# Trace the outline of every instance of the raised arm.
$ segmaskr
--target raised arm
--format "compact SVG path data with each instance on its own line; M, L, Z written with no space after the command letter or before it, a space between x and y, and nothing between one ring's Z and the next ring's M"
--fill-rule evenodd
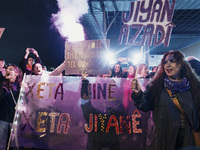
M55 69L48 75L52 76L57 76L61 74L65 69L65 61Z

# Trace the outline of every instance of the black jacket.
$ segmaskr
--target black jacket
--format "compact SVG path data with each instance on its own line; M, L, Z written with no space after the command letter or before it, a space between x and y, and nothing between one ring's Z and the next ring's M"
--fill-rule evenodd
M133 101L134 99L135 104L140 110L145 111L153 110L153 116L155 124L157 137L157 144L156 149L159 150L175 150L175 146L178 133L180 126L180 113L178 109L174 104L165 88L163 87L162 89L160 98L157 104L154 104L155 100L151 100L150 97L150 93L147 85L147 90L143 93L142 91L136 95L133 92L132 97ZM190 90L189 90L185 92L181 92L177 93L177 97L181 106L193 127L196 131L199 130L199 115L195 107L194 106L192 95ZM195 145L194 137L193 136L192 131L187 122L187 125L185 129L184 142L184 147L191 147Z
M13 120L15 113L15 107L16 105L11 94L10 89L7 89L7 88L3 86L3 84L5 80L4 76L3 78L2 76L0 79L0 120L5 121L11 123L13 122ZM15 86L14 90L13 88L12 91L13 95L16 102L17 102L20 90L20 86L16 83L12 83L13 86Z

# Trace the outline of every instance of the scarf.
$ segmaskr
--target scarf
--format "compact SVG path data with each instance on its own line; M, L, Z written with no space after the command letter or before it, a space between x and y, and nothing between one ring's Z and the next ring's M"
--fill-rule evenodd
M32 65L27 64L26 67L27 70L32 71Z
M182 92L186 91L190 89L190 83L186 77L184 75L183 78L179 81L172 81L166 76L164 79L164 87L170 90L171 90L172 94L173 95L177 93L178 92Z
M127 76L127 78L134 78L135 76L135 74L130 75L129 73Z

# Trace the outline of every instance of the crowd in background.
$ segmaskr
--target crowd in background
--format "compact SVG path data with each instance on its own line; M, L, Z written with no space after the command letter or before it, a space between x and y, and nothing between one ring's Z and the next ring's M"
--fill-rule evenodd
M90 75L93 76L108 77L129 78L134 78L138 66L138 73L137 78L142 78L140 77L147 78L153 78L158 70L160 66L161 65L155 66L154 65L150 71L149 68L145 63L142 63L134 65L133 64L130 60L130 58L124 58L120 57L114 66L109 66L109 74L97 75ZM19 66L19 68L22 72L22 74L31 75L42 75L43 73L47 75L59 75L61 76L65 74L63 72L65 68L63 66L65 65L65 61L61 64L62 66L59 71L55 72L54 72L57 68L56 69L52 68L46 69L48 68L44 65L43 65L39 55L37 51L33 48L27 48L26 51L25 56L21 59L20 64L16 64L14 65ZM200 61L196 58L192 56L190 56L185 59L190 65L194 71L199 77L200 75ZM0 58L0 76L5 76L6 74L6 69L9 64L2 58ZM126 66L127 67L122 67L123 62L124 64L125 62Z

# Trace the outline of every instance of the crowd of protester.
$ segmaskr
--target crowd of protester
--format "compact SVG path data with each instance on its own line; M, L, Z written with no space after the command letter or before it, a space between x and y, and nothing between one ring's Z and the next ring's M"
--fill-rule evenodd
M20 67L14 64L9 64L7 65L5 60L4 59L0 59L0 149L2 150L6 150L7 145L11 129L11 128L15 113L15 109L19 95L22 81L23 77L24 74L29 75L41 75L58 76L62 75L62 73L65 68L65 61L59 66L51 72L46 70L45 66L43 66L40 58L38 53L35 49L31 48L27 48L25 56L22 59L19 65Z
M185 61L184 55L179 51L171 51L164 54L160 64L152 69L156 73L149 74L148 68L146 64L139 64L134 71L134 75L131 75L132 68L126 69L128 70L128 74L125 73L122 68L119 61L113 66L112 73L110 77L118 77L122 78L126 77L133 78L130 83L128 79L124 88L124 92L123 105L126 112L129 107L130 98L134 101L134 105L140 110L144 112L149 112L148 127L146 140L147 140L146 146L152 150L162 150L195 149L200 149L196 145L200 144L195 141L193 133L196 132L200 132L200 97L199 93L200 89L200 84L197 67L192 66L193 63ZM81 92L82 99L89 103L90 99L88 88L89 82L85 76L82 81L82 85Z
M165 54L164 55L160 65L153 67L151 73L149 73L149 68L145 63L134 65L127 57L126 61L128 66L124 69L121 65L124 59L120 58L118 62L112 67L109 66L109 74L103 74L102 77L121 78L130 78L134 80L132 82L128 81L125 84L126 90L124 90L124 97L128 97L123 100L124 109L128 109L129 101L134 100L137 107L143 111L150 111L151 115L153 111L154 119L157 124L157 131L162 129L162 133L158 132L158 137L157 148L161 149L165 148L171 150L188 146L195 146L194 140L192 137L192 130L187 125L182 123L187 120L183 116L173 115L177 117L171 117L170 110L177 114L174 106L168 104L163 100L166 96L166 90L163 90L163 87L167 88L172 84L179 86L180 89L175 91L172 89L173 93L171 94L180 93L180 94L176 95L186 101L189 100L186 104L183 100L184 111L189 104L191 108L186 110L185 112L194 127L193 128L196 132L200 129L198 119L200 109L199 94L195 94L195 92L199 93L199 86L200 66L200 61L194 57L189 57L185 59L181 52L177 51L173 51ZM22 59L18 67L17 65L7 65L5 59L0 59L0 149L6 149L7 144L11 127L20 90L23 74L30 75L38 75L61 76L65 68L65 60L62 64L52 71L48 71L45 65L43 65L38 52L32 48L27 48L25 56ZM174 125L171 130L176 130L176 132L171 132L165 128L165 125L161 125L162 121L166 123L176 122L178 118L184 127L180 128ZM177 79L171 79L170 72L177 68ZM179 83L185 82L185 79L187 84L182 88ZM182 91L186 92L186 99L182 95ZM143 80L142 85L138 84L139 79ZM169 137L169 139L164 139L163 134ZM166 111L163 113L163 109L166 104ZM194 116L196 113L198 120L195 120ZM158 107L163 103L162 108ZM167 64L170 67L167 69ZM187 134L182 133L187 131ZM172 141L173 137L175 141Z

